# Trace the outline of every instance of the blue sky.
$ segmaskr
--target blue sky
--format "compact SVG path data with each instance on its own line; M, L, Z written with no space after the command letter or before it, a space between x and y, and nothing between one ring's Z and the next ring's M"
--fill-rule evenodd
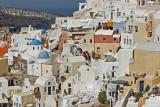
M21 8L30 9L40 10L48 12L58 13L61 14L68 15L72 14L72 12L78 9L78 4L79 2L83 2L86 0L0 0L0 6L13 7Z

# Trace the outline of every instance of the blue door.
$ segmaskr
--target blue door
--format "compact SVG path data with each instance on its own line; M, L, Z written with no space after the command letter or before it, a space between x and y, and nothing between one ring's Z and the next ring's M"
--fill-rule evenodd
M140 92L144 92L144 81L140 81Z

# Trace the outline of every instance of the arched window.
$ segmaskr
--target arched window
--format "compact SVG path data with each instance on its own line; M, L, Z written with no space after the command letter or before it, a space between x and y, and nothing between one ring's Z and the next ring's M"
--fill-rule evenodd
M92 43L92 39L90 39L90 43Z

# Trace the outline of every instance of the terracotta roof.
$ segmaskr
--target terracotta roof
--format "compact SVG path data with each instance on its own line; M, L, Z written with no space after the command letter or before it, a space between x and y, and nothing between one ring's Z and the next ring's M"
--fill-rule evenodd
M9 47L8 43L3 43L1 47L0 48L0 57L3 57L8 51Z

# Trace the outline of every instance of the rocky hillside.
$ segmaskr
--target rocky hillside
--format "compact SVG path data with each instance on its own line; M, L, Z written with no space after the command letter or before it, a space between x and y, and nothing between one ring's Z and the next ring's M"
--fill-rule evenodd
M0 26L27 26L31 24L31 25L36 26L41 24L48 25L52 24L56 21L55 20L56 15L48 13L43 12L39 12L28 10L16 8L12 8L0 7Z

